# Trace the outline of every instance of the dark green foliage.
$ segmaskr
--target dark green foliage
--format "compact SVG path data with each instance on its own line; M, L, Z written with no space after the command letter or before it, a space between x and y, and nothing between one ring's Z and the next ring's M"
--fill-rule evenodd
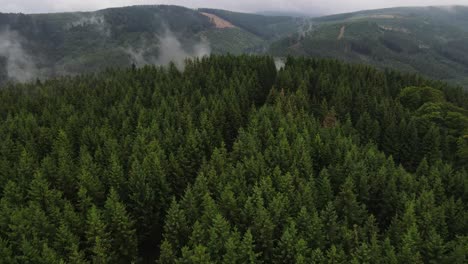
M442 91L429 87L407 87L400 92L400 102L406 107L412 110L416 110L424 104L429 102L436 103L440 103L445 102L444 95Z
M106 71L98 75L52 80L41 83L9 85L0 91L0 216L0 261L10 263L236 263L462 263L466 260L467 230L467 124L468 95L459 89L411 75L379 71L368 67L347 65L334 61L289 58L284 69L277 72L272 58L249 56L214 56L189 62L182 73L173 64L166 68L150 67Z

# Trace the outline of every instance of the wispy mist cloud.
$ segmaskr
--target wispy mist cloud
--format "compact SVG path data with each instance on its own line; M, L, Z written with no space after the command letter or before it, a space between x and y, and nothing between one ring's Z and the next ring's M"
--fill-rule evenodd
M278 71L285 67L285 63L284 59L280 58L275 58L274 60L276 68Z
M102 15L98 15L94 13L90 13L92 14L85 14L78 16L76 20L65 25L65 28L69 30L75 27L86 26L92 26L97 30L104 35L108 37L111 35L111 30L107 23L106 22L105 17Z
M7 74L9 79L14 81L25 82L32 80L38 76L38 70L36 67L35 61L32 55L28 54L23 47L23 40L17 32L7 29L0 32L0 57L6 58L6 66Z
M179 40L168 28L163 35L157 37L157 43L153 43L152 40L144 39L139 47L130 47L123 49L130 57L133 63L134 63L138 66L142 66L150 64L159 65L166 65L172 62L180 69L183 69L187 58L201 57L210 55L211 51L210 45L208 41L203 39L188 49L184 49L184 48ZM157 51L157 57L153 54Z

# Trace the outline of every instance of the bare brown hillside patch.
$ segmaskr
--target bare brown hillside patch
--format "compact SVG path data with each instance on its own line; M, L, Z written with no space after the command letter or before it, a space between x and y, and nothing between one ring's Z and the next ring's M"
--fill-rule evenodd
M340 32L337 38L339 40L341 40L344 36L346 28L346 26L342 26L340 30Z
M201 12L202 15L207 16L216 27L217 28L223 29L224 28L235 28L235 26L231 23L213 14L205 13L206 12Z

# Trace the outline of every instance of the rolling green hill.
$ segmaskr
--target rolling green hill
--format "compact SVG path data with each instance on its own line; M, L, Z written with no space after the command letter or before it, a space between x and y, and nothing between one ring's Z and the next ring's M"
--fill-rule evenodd
M292 18L269 18L259 25L262 32L269 27L264 35L248 27L242 27L242 23L236 20L232 28L217 28L210 18L202 14L202 11L176 6L157 6L137 6L107 9L94 12L87 12L27 15L23 14L0 14L0 75L0 83L8 79L20 81L27 81L37 78L43 79L66 74L77 74L97 72L109 67L128 67L133 63L139 66L146 64L165 64L174 59L179 66L183 66L183 62L186 57L228 53L236 54L264 52L270 40L276 35L276 39L293 30L294 26L288 25ZM277 24L281 24L284 28L276 30ZM267 18L257 15L252 15L252 17ZM208 13L212 10L203 10Z
M336 58L357 63L371 64L383 68L387 67L409 72L420 73L426 76L468 86L468 7L429 7L427 8L398 8L367 11L323 17L309 20L308 30L287 37L274 43L270 49L271 53L280 56L292 55Z
M172 60L181 68L185 58L210 54L270 54L278 57L297 56L333 58L345 61L414 73L468 87L468 7L456 6L452 7L398 8L365 11L307 19L287 16L270 16L240 13L214 9L190 9L182 7L158 5L154 6L137 6L107 9L94 12L87 12L27 15L21 14L0 14L0 84L6 80L29 81L38 78L42 79L70 74L94 73L110 67L127 67L131 65L166 64ZM214 21L213 16L227 25L221 26Z
M127 66L145 58L150 62L152 57L158 57L157 49L168 37L188 53L193 53L193 44L201 41L199 33L212 27L208 18L195 11L185 8L173 6L137 6L133 7L109 9L94 12L26 15L22 14L0 14L0 35L8 42L0 53L5 58L7 71L21 81L21 73L14 72L15 68L18 72L24 69L37 71L31 75L42 76L51 76L70 73L84 73L93 72L111 66Z

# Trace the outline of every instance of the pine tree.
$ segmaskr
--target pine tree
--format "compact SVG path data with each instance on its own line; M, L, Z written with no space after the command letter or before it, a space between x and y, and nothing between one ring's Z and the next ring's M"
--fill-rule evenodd
M296 258L296 244L298 240L298 236L295 222L291 220L286 228L285 228L277 247L275 259L281 260L281 263L294 263Z
M299 239L296 244L295 247L295 263L300 264L310 263L309 262L309 251L307 247L307 243L305 240L301 239Z
M421 254L424 261L422 262L427 263L439 263L443 262L443 257L446 253L445 250L445 245L444 241L440 235L436 232L434 228L431 228L427 238L422 241L421 250Z
M345 254L341 248L338 248L334 245L332 245L328 251L326 253L326 259L327 259L326 263L333 264L345 263L346 262L346 258Z
M395 251L394 247L391 244L389 238L386 238L383 243L382 248L382 254L383 254L381 262L387 264L394 264L398 263L398 260Z
M123 169L120 163L118 156L114 153L112 153L109 159L109 163L106 175L106 180L108 183L108 188L114 188L114 190L118 192L117 193L121 195L123 192L122 188L124 187L125 181Z
M96 236L94 240L94 244L92 250L92 263L95 264L104 264L109 262L110 260L109 246L107 241L103 240L100 236Z
M250 264L257 263L257 258L261 255L260 253L256 253L255 248L255 243L254 239L250 230L246 230L248 231L244 234L240 247L240 251L242 252L241 263L248 263Z
M133 222L124 205L119 200L118 194L115 189L111 189L107 200L105 204L105 212L107 226L111 237L111 249L112 251L110 261L114 263L129 263L135 261L137 258L137 240Z
M176 256L172 246L167 240L164 240L161 245L160 250L160 254L158 263L161 264L174 264L175 262Z
M226 252L223 256L221 263L228 264L232 264L241 263L241 251L240 247L241 241L240 234L236 231L234 231L230 236L226 242L225 247Z
M335 208L332 202L329 202L325 208L325 209L321 211L320 216L321 219L324 227L326 245L330 246L339 241L338 236L339 238L338 231L338 225L337 220L338 218L336 214Z
M358 263L363 263L361 264L368 263L373 263L373 261L371 257L371 253L372 253L367 243L362 243L355 251L352 255L353 255L353 262ZM376 261L378 260L373 260Z
M180 263L201 264L208 264L213 263L207 251L206 247L202 245L198 245L192 250L187 249L189 248L183 248L182 253L182 258L181 258L175 263Z
M324 254L321 249L317 248L319 249L315 249L312 253L311 259L312 263L327 263L326 260L326 258Z
M263 206L262 204L258 204L256 210L254 218L251 229L252 234L256 241L257 241L256 246L256 252L261 252L262 256L265 261L271 261L273 250L273 238L274 234L273 234L275 226L271 220L271 218L267 210Z
M183 245L182 243L187 240L189 230L187 230L188 224L184 213L175 199L173 199L171 204L167 212L164 228L164 239L172 246L173 250L177 251L181 249Z
M412 225L403 236L402 243L398 259L400 263L423 263L419 250L419 246L420 240L418 232L416 226Z
M330 181L330 177L328 172L329 171L325 169L323 170L322 170L319 176L318 183L318 199L317 204L319 209L323 209L329 202L333 200L333 194L332 187Z
M76 178L75 173L76 171L73 160L73 151L70 140L66 132L62 130L63 131L59 131L58 137L54 143L54 152L56 156L57 162L57 183L59 187L64 193L66 197L73 198L74 196L76 186L75 183Z
M97 206L92 206L88 213L87 220L86 239L89 252L92 257L92 262L97 264L106 263L110 260L109 258L111 253L110 250L111 248L109 234L106 230L106 225L104 221L100 211L95 207Z
M54 247L59 255L62 256L71 256L78 247L79 243L79 239L76 235L72 233L70 229L66 224L63 223L62 222L57 231L56 237L54 243ZM70 258L69 261L71 261Z
M34 178L30 183L28 194L31 200L39 203L43 209L47 209L51 207L55 206L56 199L61 199L58 197L54 197L54 193L50 190L48 181L44 178L41 172L36 172Z
M154 248L158 246L154 237L160 236L163 229L163 213L166 209L167 205L166 201L170 198L170 193L168 185L165 178L165 174L162 168L159 153L152 153L144 159L143 164L136 160L132 162L128 183L129 195L129 207L131 215L137 218L135 224L138 240L140 243L140 247L149 248ZM148 254L154 254L154 251L148 251Z
M205 243L208 239L209 237L208 230L204 229L200 222L196 221L192 228L192 232L189 239L188 245L193 248L194 247L197 245Z
M229 224L220 214L216 214L213 218L213 223L209 231L209 240L207 244L208 250L213 261L219 262L226 251L225 247L228 240L230 236L230 228Z
M88 263L85 259L83 252L80 251L77 245L74 245L72 249L68 259L68 263L73 264L84 264Z
M325 236L323 232L324 231L322 222L317 212L315 211L310 213L303 207L300 211L298 216L296 220L298 230L300 230L299 234L307 243L308 247L313 249L318 248L323 246Z
M36 167L34 158L32 154L27 149L23 148L22 149L21 154L20 154L17 167L17 171L16 175L17 183L24 188L26 188L29 181L33 178L34 174L34 168Z
M80 152L80 167L78 177L78 193L86 192L91 201L98 202L103 202L105 194L103 185L97 174L99 172L97 164L94 162L92 157L87 149L83 148ZM84 198L79 195L79 199ZM86 208L85 205L82 209Z
M336 207L338 211L342 213L342 217L346 220L349 227L350 227L354 224L361 224L363 219L362 218L365 212L363 208L359 203L354 192L354 183L351 177L348 177L343 185L342 184L341 190L336 199Z
M48 263L55 264L60 264L65 262L58 256L56 252L52 249L45 243L42 246L42 250L40 260L41 261L37 263L44 263L44 264Z

